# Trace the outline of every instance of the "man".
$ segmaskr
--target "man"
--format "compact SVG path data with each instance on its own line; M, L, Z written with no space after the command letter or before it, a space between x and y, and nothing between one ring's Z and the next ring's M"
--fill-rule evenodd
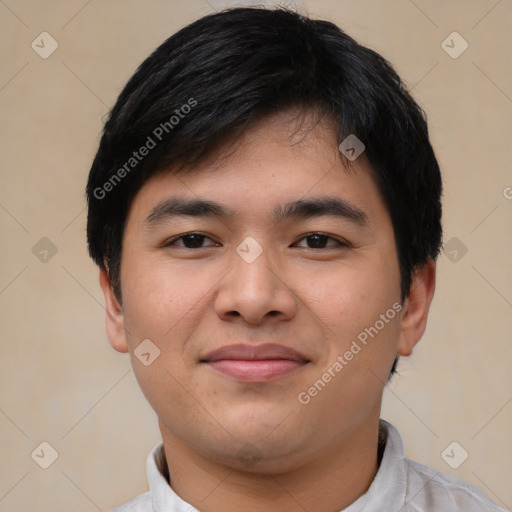
M441 244L441 178L423 114L384 58L355 42L332 23L309 19L287 10L237 8L202 18L165 41L139 68L123 90L106 124L87 187L89 205L88 234L90 254L100 268L100 281L106 300L108 337L115 350L130 353L138 383L157 414L163 441L148 457L147 468L150 489L117 511L287 512L502 511L474 487L404 458L401 436L393 426L379 418L383 391L400 355L408 356L423 334L435 286L435 263Z

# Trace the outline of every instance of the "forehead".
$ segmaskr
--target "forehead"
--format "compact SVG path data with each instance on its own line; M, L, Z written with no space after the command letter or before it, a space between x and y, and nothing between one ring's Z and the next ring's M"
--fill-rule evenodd
M246 131L236 142L223 146L206 161L193 170L184 169L177 172L171 168L165 169L148 180L139 191L132 204L130 215L139 221L159 203L172 197L196 199L211 199L220 204L229 205L229 211L249 216L274 214L283 203L317 197L338 197L359 209L380 210L380 214L387 214L382 209L382 202L373 173L363 153L355 162L348 162L340 153L337 132L333 123L312 113L304 115L296 111L288 111L272 115L262 120Z
M277 152L290 158L304 158L333 163L342 158L338 148L338 131L333 119L323 115L316 109L301 111L296 108L291 108L264 117L243 132L241 136L235 140L228 141L211 154L200 168L202 170L217 170L234 163L239 159L264 161L273 158Z

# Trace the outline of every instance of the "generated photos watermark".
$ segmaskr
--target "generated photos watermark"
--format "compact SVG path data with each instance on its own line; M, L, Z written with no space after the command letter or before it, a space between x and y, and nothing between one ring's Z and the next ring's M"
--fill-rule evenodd
M368 345L369 338L373 339L396 315L402 311L403 307L399 302L395 302L385 313L381 314L379 318L373 325L362 330L357 336L357 340L353 340L349 348L342 355L338 355L336 359L330 367L306 390L299 393L297 397L299 403L306 405L324 389L326 385L342 371L349 363L358 354Z
M147 156L163 139L165 135L170 133L191 111L198 103L192 96L188 101L179 108L174 111L176 115L172 115L169 120L161 123L157 126L147 138L145 142L137 151L133 151L132 156L100 187L95 188L93 192L94 197L99 200L103 199Z

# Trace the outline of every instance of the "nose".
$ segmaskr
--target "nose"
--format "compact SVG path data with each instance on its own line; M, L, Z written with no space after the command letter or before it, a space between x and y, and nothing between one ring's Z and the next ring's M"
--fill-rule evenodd
M237 318L241 318L251 325L289 320L295 316L297 305L296 299L284 275L282 262L277 262L270 257L270 250L266 249L251 263L245 260L234 251L233 258L233 266L219 285L219 289L215 301L215 312L221 319L232 321Z

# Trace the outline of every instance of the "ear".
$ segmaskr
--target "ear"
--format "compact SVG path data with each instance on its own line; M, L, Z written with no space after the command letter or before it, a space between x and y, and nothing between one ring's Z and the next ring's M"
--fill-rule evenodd
M107 271L103 269L100 269L99 281L105 297L106 315L106 332L111 345L116 351L125 353L128 352L128 346L126 338L126 332L124 326L124 313L122 307L117 298L112 287Z
M436 267L435 263L430 257L427 262L417 269L413 277L410 292L404 303L401 321L399 340L397 351L399 355L405 356L409 356L425 331L429 309L434 293L435 287Z

